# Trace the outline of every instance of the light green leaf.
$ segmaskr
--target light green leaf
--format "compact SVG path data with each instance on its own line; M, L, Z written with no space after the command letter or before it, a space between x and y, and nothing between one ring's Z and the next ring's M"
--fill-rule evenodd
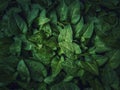
M73 40L73 32L71 26L72 25L67 25L63 28L65 29L60 29L59 31L60 33L58 37L58 41L60 42L64 41L68 42L72 42Z
M80 46L78 44L74 43L73 44L74 49L75 53L76 54L80 54L82 52Z
M60 49L59 55L60 54L64 54L69 57L73 57L72 56L74 53L74 48L72 43L66 42L61 42L59 43Z
M52 33L51 26L48 24L47 24L43 26L42 29L44 31L46 35L47 37L48 35L48 37L52 35Z
M72 76L66 76L64 80L62 81L67 82L68 82L72 80L74 77Z
M72 55L76 54L80 54L81 53L81 49L80 49L79 45L75 44L77 43L65 42L61 42L59 43L60 49L61 49L60 54L64 54L63 53L67 56L70 57L74 57Z
M45 78L44 81L45 83L49 84L54 81L54 77L50 76L49 76Z
M46 17L46 10L44 10L46 9L42 10L38 19L38 23L40 26L40 30L42 27L42 26L50 21L50 19Z

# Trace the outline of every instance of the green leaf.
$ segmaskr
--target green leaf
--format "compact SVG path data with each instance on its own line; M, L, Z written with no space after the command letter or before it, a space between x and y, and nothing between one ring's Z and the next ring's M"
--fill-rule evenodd
M77 65L75 64L73 59L67 58L62 64L63 69L67 74L68 75L75 76L75 73L77 73L78 69Z
M31 0L15 0L21 5L30 3Z
M48 39L49 40L44 41L44 44L53 50L56 50L58 46L58 45L57 41L55 37L52 37Z
M113 69L109 67L105 67L102 74L102 83L103 81L104 85L109 86L117 90L119 89L119 85L120 83L118 78L120 77L117 75L117 74Z
M102 38L107 37L105 36L109 33L106 33L107 30L108 32L111 28L110 24L102 20L104 19L101 18L97 18L95 22L95 30L97 34L98 35Z
M18 29L18 27L16 23L14 22L16 22L14 16L14 14L20 12L20 9L18 8L11 8L11 9L7 11L5 15L4 15L2 20L1 27L2 30L0 31L4 31L3 32L5 36L9 36L18 35L16 34L20 33Z
M118 0L116 0L110 1L106 0L106 2L101 2L104 6L105 7L111 9L112 9L118 4Z
M90 39L93 34L94 27L94 23L92 21L87 27L87 28L82 37L86 39Z
M19 56L21 52L22 45L22 41L17 37L15 37L14 40L13 44L10 46L10 52L15 55L16 54Z
M2 57L2 61L0 58L0 64L2 65L3 64L7 65L12 68L16 68L19 61L19 58L18 60L17 56L12 55L10 56Z
M58 14L60 18L60 21L66 21L68 17L68 8L64 1L65 0L62 0L60 3L59 7L58 8Z
M60 72L62 68L62 63L64 62L64 58L62 57L60 58L57 57L53 58L53 59L51 63L52 73L52 77L56 77Z
M95 50L93 50L97 53L103 53L111 50L110 49L110 48L105 45L104 42L103 43L97 35L95 38Z
M57 16L56 12L54 11L53 10L50 14L51 23L56 24L57 24L58 17Z
M92 86L93 90L104 90L102 83L98 80L96 79L92 79L94 80L89 81L90 85Z
M78 38L81 32L84 25L84 21L82 17L79 22L76 24L75 29L75 37Z
M93 55L94 60L95 59L99 66L103 66L108 60L108 57L107 56L99 55Z
M44 83L43 83L38 86L38 90L47 90L47 85Z
M88 71L93 74L98 75L99 73L98 67L96 63L92 63L88 61L83 62L85 61L80 61L78 64L80 67L87 71Z
M22 33L25 33L23 34L27 33L28 30L26 22L22 19L23 18L18 15L16 14L15 13L14 17L16 21L17 25Z
M74 43L73 44L74 49L75 53L76 54L80 54L82 52L80 46L78 44Z
M4 0L6 1L2 0L0 2L0 12L6 9L10 0Z
M34 45L32 45L34 44L28 41L27 41L23 43L26 45L24 45L24 49L30 51L28 50L32 50Z
M37 17L39 12L39 8L38 5L35 4L34 6L34 4L30 7L33 8L29 11L28 12L27 20L29 24L29 27L33 22L33 20Z
M120 62L119 61L120 57L119 53L120 55L120 50L115 50L111 52L110 56L109 65L114 69L120 66Z
M57 85L52 86L50 90L80 90L78 86L76 84L72 83L58 83L60 84L55 84Z
M54 55L53 49L52 51L49 47L47 47L40 45L35 49L34 50L33 55L35 55L33 56L37 58L35 59L37 59L41 62L46 65L50 64L51 60Z
M36 32L32 35L29 37L29 41L40 44L43 43L43 42L46 38L46 36L44 32L42 31L38 31Z
M85 70L84 69L80 69L79 71L78 69L77 76L81 78L84 76L85 72Z
M8 55L10 46L12 44L12 40L9 38L1 38L0 41L1 41L0 44L0 56L1 60L3 56L3 58L6 57Z
M29 83L30 79L30 74L28 69L24 61L25 60L20 60L17 67L17 70L20 75L22 80L27 80Z
M1 63L0 61L0 86L3 86L1 87L5 86L14 81L14 72L15 72L14 68L10 67L8 63L8 65L4 63Z
M71 23L74 24L75 24L80 20L81 16L80 13L81 15L80 8L80 4L79 0L75 0L74 3L73 1L69 7L70 15Z
M41 82L41 81L44 79L42 78L47 76L47 71L45 67L42 63L32 60L25 60L26 63L28 67L31 74L31 77L33 80Z

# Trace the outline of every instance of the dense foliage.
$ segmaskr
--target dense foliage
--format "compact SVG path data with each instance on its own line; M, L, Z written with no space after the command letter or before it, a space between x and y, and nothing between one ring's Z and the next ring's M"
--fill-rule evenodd
M0 90L120 90L120 15L120 0L0 0Z

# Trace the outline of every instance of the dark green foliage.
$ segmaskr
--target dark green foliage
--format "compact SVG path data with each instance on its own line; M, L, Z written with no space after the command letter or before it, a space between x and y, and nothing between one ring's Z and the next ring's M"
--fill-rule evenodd
M0 90L120 90L120 15L120 0L0 0Z

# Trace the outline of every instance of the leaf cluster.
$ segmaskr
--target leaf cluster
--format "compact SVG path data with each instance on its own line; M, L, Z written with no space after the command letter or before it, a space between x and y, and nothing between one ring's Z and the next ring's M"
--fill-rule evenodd
M120 12L120 0L58 0L0 0L0 62L0 90L119 90L120 88L120 60L120 16L119 18Z

